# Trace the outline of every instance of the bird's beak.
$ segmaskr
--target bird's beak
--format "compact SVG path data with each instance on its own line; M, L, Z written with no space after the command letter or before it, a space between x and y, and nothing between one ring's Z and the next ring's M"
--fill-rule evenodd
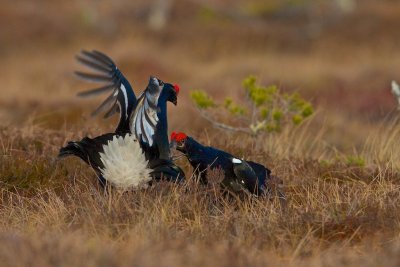
M177 100L176 99L172 102L176 107L177 103Z
M176 149L177 145L177 142L174 140L172 140L169 145L170 149Z
M179 151L183 153L186 153L185 146L185 142L178 142L175 140L171 140L170 145L169 144L170 149L177 149L175 150Z

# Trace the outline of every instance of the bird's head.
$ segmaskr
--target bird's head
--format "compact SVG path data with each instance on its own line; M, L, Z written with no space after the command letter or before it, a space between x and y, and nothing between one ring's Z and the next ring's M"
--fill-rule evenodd
M180 151L184 153L186 152L186 141L188 138L188 137L185 133L181 132L175 133L177 132L172 132L171 137L171 141L170 146L171 148L175 148L179 151Z
M179 85L175 84L176 85L169 84L171 83L166 83L156 77L152 76L151 76L149 81L149 85L150 87L155 89L160 92L164 96L166 100L171 102L175 105L177 105L177 97L179 93L180 89Z

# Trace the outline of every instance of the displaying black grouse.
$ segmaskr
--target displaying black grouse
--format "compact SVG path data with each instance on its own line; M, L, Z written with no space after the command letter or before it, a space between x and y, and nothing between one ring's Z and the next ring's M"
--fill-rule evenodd
M267 168L260 164L250 161L241 160L226 152L209 146L204 146L192 138L183 133L177 133L173 132L171 135L171 147L176 147L177 150L185 154L185 155L194 169L196 174L200 176L202 182L207 184L207 169L221 168L224 172L225 179L221 182L223 186L232 191L237 192L245 189L256 195L260 195L268 193L269 189L267 186L267 182L270 178L271 171Z
M121 179L130 180L124 176L134 176L134 167L145 159L147 163L151 177L157 180L163 178L174 181L184 179L184 172L169 159L169 146L167 128L167 100L177 105L178 86L163 82L155 77L150 77L149 84L137 100L130 84L110 58L101 52L95 51L90 52L82 51L81 55L77 56L78 61L99 72L95 74L90 73L76 72L78 76L90 81L106 83L106 85L77 94L82 97L91 96L113 90L111 95L91 114L95 115L108 109L104 117L109 117L117 112L121 115L115 133L109 133L92 139L87 136L78 142L69 142L67 146L60 150L60 156L74 155L79 157L94 168L100 179L101 184L105 185L105 180L116 179L110 174L106 178L103 170L112 170L114 176L119 175ZM120 169L111 166L103 163L116 162ZM143 160L136 148L140 146L144 153ZM126 147L130 147L132 151L130 155ZM138 169L139 174L143 171Z

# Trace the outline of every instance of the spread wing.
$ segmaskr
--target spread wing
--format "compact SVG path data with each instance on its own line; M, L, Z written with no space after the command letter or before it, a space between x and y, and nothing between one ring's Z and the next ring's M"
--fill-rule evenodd
M142 143L146 144L150 147L152 147L154 143L154 135L156 131L157 126L159 122L159 118L157 114L158 110L158 100L162 89L157 78L151 77L149 84L145 91L141 94L137 102L137 104L130 123L130 128L131 132L135 134L136 138Z
M75 73L77 76L87 81L104 84L102 86L86 91L78 93L78 96L83 97L87 97L96 96L110 91L111 93L96 110L92 112L92 117L100 113L105 112L104 118L108 118L118 112L120 113L120 125L124 123L127 125L129 124L129 116L136 104L137 100L130 84L119 69L117 67L110 57L100 52L94 50L90 52L83 50L76 58L80 63L95 71L95 73L89 73L77 71Z

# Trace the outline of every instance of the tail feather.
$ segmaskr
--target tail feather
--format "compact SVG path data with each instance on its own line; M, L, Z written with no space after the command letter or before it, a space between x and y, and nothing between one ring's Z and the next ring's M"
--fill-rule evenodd
M112 139L115 134L109 133L97 137L93 139L86 137L79 141L69 141L66 146L62 147L59 152L58 157L62 158L70 156L74 156L78 157L93 168L97 174L100 183L103 187L105 184L105 179L102 175L101 170L104 166L100 158L100 154L103 150L103 145L107 143L108 140Z
M125 137L119 136L114 136L112 140L108 141L107 145L102 146L104 151L100 153L100 159L105 167L100 170L106 180L116 187L123 190L134 188L138 188L147 187L147 183L151 180L150 173L151 170L147 167L148 163L139 144L132 135L127 134Z
M109 133L110 134L105 134L97 137L93 139L86 137L79 141L70 141L65 147L61 148L58 157L64 157L72 155L81 158L85 162L93 167L97 172L104 167L101 161L99 152L103 152L103 145L107 143L107 141L112 139L115 134Z

